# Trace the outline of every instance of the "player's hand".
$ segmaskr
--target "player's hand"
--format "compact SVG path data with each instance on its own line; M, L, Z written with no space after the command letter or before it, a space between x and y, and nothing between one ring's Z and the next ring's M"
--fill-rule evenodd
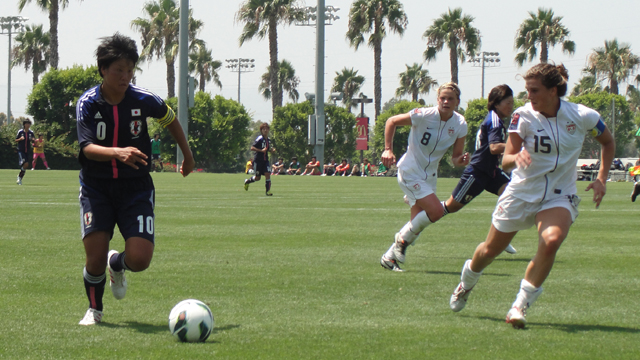
M185 154L185 157L180 168L180 172L183 176L184 177L188 176L193 170L195 166L195 161L192 155L190 156L186 156Z
M530 155L527 150L523 148L521 151L516 154L515 163L518 168L526 170L530 165L532 161Z
M461 157L460 155L459 162L459 166L465 166L469 164L470 160L470 154L467 152L465 152Z
M603 198L606 193L606 186L600 179L596 179L596 180L589 184L585 190L586 191L593 189L593 201L596 205L596 209L600 207L599 206Z
M128 147L124 148L114 148L116 152L116 159L137 170L139 167L135 164L139 163L146 167L147 164L146 159L148 158L146 154L134 147Z
M386 150L382 153L381 158L381 159L383 163L387 168L389 167L396 162L396 158L392 151L393 150Z

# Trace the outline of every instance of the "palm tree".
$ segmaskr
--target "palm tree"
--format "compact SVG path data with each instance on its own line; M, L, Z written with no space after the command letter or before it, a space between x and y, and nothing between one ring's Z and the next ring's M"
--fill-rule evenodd
M188 68L190 73L194 73L199 76L199 80L197 82L199 86L199 90L203 92L205 91L205 83L212 80L222 90L222 84L218 72L222 65L221 61L213 60L212 57L211 50L208 50L203 44L198 44L189 55L189 63Z
M451 74L451 81L458 84L458 60L464 64L466 56L473 57L480 48L481 43L479 30L473 27L472 24L474 17L467 15L463 16L461 7L453 10L449 9L448 12L444 13L424 32L423 36L427 41L427 48L424 53L424 57L427 62L435 59L437 53L443 50L445 44L449 49L449 54Z
M143 49L140 55L141 59L146 60L151 60L155 55L156 59L164 58L167 69L167 78L168 97L175 97L175 63L179 45L179 9L174 0L153 0L144 4L144 11L147 18L142 18L138 17L131 22L131 27L138 31L141 35ZM203 26L203 22L192 18L192 9L189 13L188 35L191 49L198 44L203 44L202 40L196 39L197 34Z
M586 94L590 94L599 92L603 90L601 85L598 82L596 76L587 72L587 74L582 77L574 87L571 92L571 96L578 96Z
M419 94L428 94L431 89L435 89L438 85L437 81L430 77L427 69L422 69L422 65L415 62L412 66L406 65L406 71L399 74L400 86L396 90L395 95L399 97L408 94L412 96L412 101L417 103Z
M288 94L290 99L297 103L299 96L299 92L296 90L301 80L296 76L295 71L291 63L283 59L277 66L277 72L275 73L275 77L277 81L276 86L277 91L282 95L285 90ZM262 79L258 89L262 94L265 99L272 99L273 92L272 91L273 88L271 83L274 73L270 70L274 69L270 65L260 79Z
M368 38L367 44L374 50L374 85L375 119L380 114L382 97L381 81L382 55L382 41L386 36L389 31L394 32L402 36L408 24L407 15L404 11L402 3L397 0L357 0L352 3L349 14L349 22L346 37L350 42L350 45L357 50L365 41L364 34L371 34Z
M340 72L336 72L336 76L332 85L331 92L339 92L343 94L343 98L342 101L346 108L351 112L351 108L358 105L353 103L353 99L360 91L365 80L364 76L358 74L353 68L349 69L345 67Z
M68 6L69 2L68 0L18 0L18 6L20 13L27 4L33 1L43 10L49 12L50 30L49 28L50 40L50 66L53 68L57 68L59 63L58 42L58 30L59 8L65 9Z
M239 38L239 44L242 45L247 41L257 37L260 39L268 38L269 44L270 68L269 90L272 102L272 113L274 113L276 107L282 107L283 95L279 86L277 77L279 64L278 59L277 25L282 24L289 25L301 17L302 13L298 8L296 0L245 0L241 5L239 10L236 14L236 22L245 24L243 30Z
M33 85L35 86L39 80L39 75L46 71L47 65L50 60L50 37L49 33L43 31L43 25L31 26L27 25L25 31L17 35L15 39L17 43L12 50L12 54L13 60L11 66L24 65L26 72L31 68L33 76Z
M575 54L575 43L569 40L565 40L569 35L569 31L565 26L561 24L562 17L555 17L552 9L539 8L537 14L533 12L529 12L530 18L526 19L520 26L516 34L515 45L515 50L522 50L515 56L515 60L521 67L525 61L532 61L537 55L537 46L540 46L540 63L547 63L548 59L548 49L558 44L562 44L562 52L569 54Z
M609 81L609 92L617 95L619 92L619 82L626 82L629 77L633 75L640 65L640 57L632 53L629 44L623 43L618 43L617 39L609 41L605 41L605 46L601 48L596 48L588 57L586 70L591 72L597 76Z

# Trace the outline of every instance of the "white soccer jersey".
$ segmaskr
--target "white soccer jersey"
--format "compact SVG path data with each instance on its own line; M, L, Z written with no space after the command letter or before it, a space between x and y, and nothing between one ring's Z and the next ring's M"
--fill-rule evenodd
M454 111L451 118L446 121L442 121L437 107L429 108L417 108L410 111L412 126L409 134L407 151L402 157L398 163L398 168L402 171L408 173L412 173L425 179L435 181L437 178L437 171L440 160L445 153L454 143L459 138L464 138L467 133L467 124L463 116Z
M576 194L577 190L576 184L577 176L575 165L582 149L582 145L586 134L597 126L600 116L596 111L583 105L566 102L561 100L559 109L556 118L548 118L533 109L530 102L514 111L508 132L517 134L524 140L523 147L530 153L531 163L527 169L517 168L513 170L511 180L504 192L528 202L540 202L563 196Z

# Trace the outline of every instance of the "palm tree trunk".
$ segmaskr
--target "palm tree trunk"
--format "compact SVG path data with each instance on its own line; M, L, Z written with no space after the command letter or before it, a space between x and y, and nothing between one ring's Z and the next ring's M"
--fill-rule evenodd
M50 29L50 52L51 50L50 64L52 68L58 68L59 57L58 50L58 21L59 5L58 0L51 0L50 5L49 13Z
M32 66L32 77L33 87L35 87L37 85L39 76L38 71L36 68L36 66Z
M417 102L418 100L418 92L416 91L415 90L412 94L412 100L413 102Z
M205 91L205 76L204 72L201 72L200 74L200 78L199 89L202 93L203 92Z
M617 78L616 80L613 76L610 81L610 93L616 95L620 94L619 93L619 88Z
M166 60L167 72L167 76L166 81L167 79L168 97L170 98L175 97L175 71L174 64L175 60L168 59Z
M541 48L540 58L540 62L546 64L548 61L548 44L546 40L544 39L542 39L540 44Z
M379 27L376 27L376 31L374 47L374 91L375 113L374 124L381 111L381 96L382 98L381 89L381 56L382 50L381 41L382 41L378 34L379 32Z
M277 28L277 20L274 13L269 19L269 27L268 31L269 35L269 44L270 66L270 81L272 105L272 116L274 116L276 107L282 107L282 92L278 84L278 77L279 67L278 63Z
M458 84L458 73L457 52L457 44L453 41L451 45L450 43L450 65L451 77L451 81L457 84Z

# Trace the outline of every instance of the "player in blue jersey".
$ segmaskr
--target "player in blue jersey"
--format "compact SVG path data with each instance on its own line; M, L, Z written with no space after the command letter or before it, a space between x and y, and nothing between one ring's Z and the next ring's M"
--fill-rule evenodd
M29 167L29 159L32 159L33 156L32 151L33 142L35 138L35 133L31 130L30 131L31 121L27 119L23 121L23 129L20 129L17 134L15 140L17 144L17 149L18 153L19 161L20 172L17 178L17 184L22 186L22 180L25 174L25 170Z
M81 165L80 180L81 229L86 256L86 261L83 276L89 308L80 324L91 325L101 322L103 314L103 297L108 269L110 287L115 299L122 299L126 293L127 286L124 271L140 272L148 268L154 252L154 212L155 194L153 182L150 174L151 145L147 127L147 118L151 117L167 128L184 154L184 160L180 168L181 175L186 176L193 170L195 163L184 133L172 109L168 107L160 97L146 90L130 84L138 58L135 41L116 32L113 36L103 38L96 51L98 69L103 81L83 94L77 102L77 129L80 148L79 159ZM108 249L116 224L125 241L125 250L120 253Z
M270 128L268 123L262 123L260 127L261 135L258 136L251 147L251 151L255 152L253 167L256 174L245 180L243 189L248 190L249 184L261 180L261 175L265 175L265 180L266 196L272 196L271 187L271 182L270 178L271 172L269 161L269 152L274 152L277 150L273 146L272 140L268 137Z

